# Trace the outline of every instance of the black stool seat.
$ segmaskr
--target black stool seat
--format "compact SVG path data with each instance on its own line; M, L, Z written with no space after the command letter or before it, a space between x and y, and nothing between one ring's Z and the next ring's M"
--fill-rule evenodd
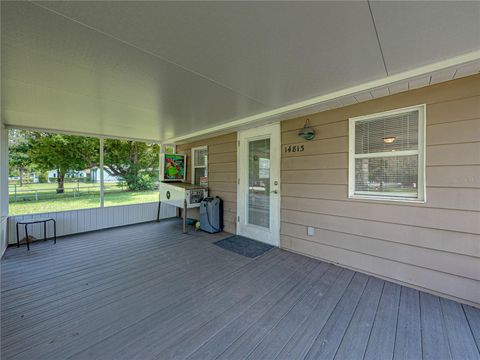
M25 234L27 245L27 249L30 250L29 245L28 225L40 223L44 223L44 240L46 240L46 228L47 222L51 221L53 222L54 230L54 244L56 244L56 220L52 218L33 218L31 219L24 219L16 222L17 247L19 247L20 243L19 234L19 225L24 225L25 227Z

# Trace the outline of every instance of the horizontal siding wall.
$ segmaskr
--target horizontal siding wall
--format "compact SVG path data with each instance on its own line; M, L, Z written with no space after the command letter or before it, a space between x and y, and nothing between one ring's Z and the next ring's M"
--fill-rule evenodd
M237 194L236 190L237 166L237 133L230 133L230 134L218 136L203 140L177 146L177 152L187 154L189 167L187 173L187 181L190 182L191 170L191 151L192 147L208 146L208 166L209 196L218 196L224 200L224 231L232 233L236 233L236 228ZM198 218L198 209L189 210L188 217Z
M25 219L39 218L43 218L47 217L55 219L57 223L57 236L61 236L78 233L103 229L144 222L156 220L158 208L158 203L149 203L128 205L76 210L46 213L31 215L22 215L9 217L8 222L8 232L9 244L16 244L16 232L15 225L17 221ZM43 224L35 224L28 227L30 234L36 238L43 239ZM169 205L161 207L161 211L160 218L167 218L176 216L175 207ZM53 237L53 227L50 222L47 226L47 237ZM20 234L20 238L24 238L24 227L19 226Z
M303 143L305 150L301 153L282 153L282 165L281 246L286 249L343 265L372 274L455 298L462 301L480 305L480 74L464 78L308 116L282 122L282 145ZM427 103L426 154L427 203L423 204L348 199L348 118L415 105ZM301 141L297 134L307 118L316 131L316 138L311 141ZM307 236L307 225L316 228L315 236Z

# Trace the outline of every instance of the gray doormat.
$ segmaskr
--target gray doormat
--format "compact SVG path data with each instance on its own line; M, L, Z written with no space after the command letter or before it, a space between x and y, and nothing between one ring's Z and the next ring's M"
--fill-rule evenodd
M259 256L272 249L273 246L251 239L242 236L236 235L214 242L214 244L222 248L250 258L254 258Z

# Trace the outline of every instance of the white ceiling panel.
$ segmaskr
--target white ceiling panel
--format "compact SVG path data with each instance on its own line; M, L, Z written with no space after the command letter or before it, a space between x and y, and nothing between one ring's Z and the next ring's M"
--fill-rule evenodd
M384 76L385 72L367 2L147 2L88 2L76 1L72 2L36 2L40 4L112 36L213 80L240 93L271 106L280 106Z
M480 49L480 1L370 1L371 6L376 25L388 72L392 74L446 59L465 53L471 52Z
M197 75L141 51L33 4L22 2L2 3L2 117L7 124L120 136L159 140L200 129L266 110L264 105Z

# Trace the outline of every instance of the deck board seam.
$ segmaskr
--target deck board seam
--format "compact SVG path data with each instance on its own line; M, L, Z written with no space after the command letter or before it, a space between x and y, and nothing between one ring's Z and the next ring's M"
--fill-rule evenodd
M368 346L369 345L372 333L373 330L377 319L378 311L381 301L382 297L384 293L386 281L384 281L382 285L382 290L379 297L379 300L376 307L374 319L371 326L368 338L366 342L366 344L363 355L362 354L362 359L365 359L366 354Z
M347 331L356 312L364 293L371 278L368 278L363 287L362 291L357 300L354 310L353 310L350 318L348 323L343 332L342 338L337 347L333 356L333 359L335 359L338 352L347 332Z
M249 357L260 344L267 335L282 321L299 302L308 295L309 292L313 290L314 285L312 282L309 286L309 288L301 297L297 299L274 325L269 329L255 345L245 357L245 358L249 358ZM315 268L309 272L309 274L313 272ZM325 274L326 270L325 271L322 275L322 276Z
M343 289L342 294L338 299L338 300L330 313L321 329L318 329L317 334L314 339L311 343L309 348L307 352L305 352L304 359L307 357L316 341L320 335L325 326L328 322L329 321L338 305L343 298L348 288L352 282L357 272L354 272L353 276L350 279L344 290Z
M464 304L461 304L461 307L464 315L467 321L467 324L469 328L471 335L479 353L480 355L480 344L477 343L477 340L473 331L472 327L470 323L470 320L466 313ZM442 308L442 312L443 314L443 310Z

